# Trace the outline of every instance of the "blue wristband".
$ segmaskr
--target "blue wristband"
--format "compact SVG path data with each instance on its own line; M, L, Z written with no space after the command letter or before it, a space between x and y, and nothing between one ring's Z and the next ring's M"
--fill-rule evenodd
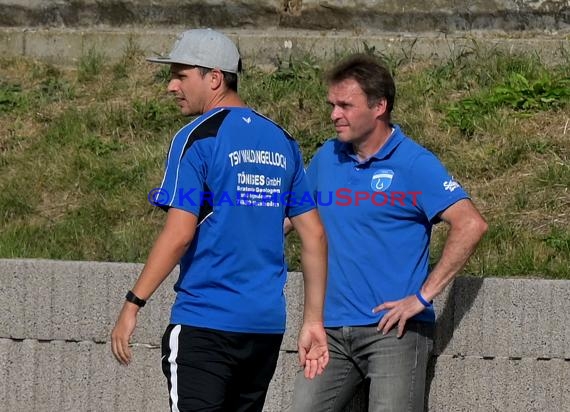
M427 302L421 294L419 290L415 295L420 302L427 308L431 307L432 306L432 302Z

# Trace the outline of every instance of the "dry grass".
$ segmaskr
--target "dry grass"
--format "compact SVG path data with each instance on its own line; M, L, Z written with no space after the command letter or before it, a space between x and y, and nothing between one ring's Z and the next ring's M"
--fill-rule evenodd
M0 256L123 261L143 261L164 217L147 203L147 192L161 181L165 153L172 134L185 123L165 91L165 68L147 64L134 46L125 52L124 60L115 66L101 66L96 52L88 54L76 68L58 68L25 59L0 60L0 211ZM557 109L517 110L503 104L487 112L465 111L463 120L472 121L473 129L467 134L449 120L450 104L459 104L467 98L485 99L509 74L518 73L535 80L545 73L563 78L570 76L570 64L550 68L533 57L496 55L479 50L473 56L457 56L444 63L393 58L388 61L396 71L398 95L394 117L406 133L437 154L468 191L490 224L490 231L464 271L481 276L535 276L570 278L568 267L570 260L570 116L568 101L561 101ZM242 76L240 88L243 97L251 106L279 122L296 137L308 162L319 144L333 135L321 75L330 62L316 62L309 57L269 72L252 67ZM288 237L287 253L291 269L299 269L298 237ZM440 224L433 232L433 261L438 259L447 229Z

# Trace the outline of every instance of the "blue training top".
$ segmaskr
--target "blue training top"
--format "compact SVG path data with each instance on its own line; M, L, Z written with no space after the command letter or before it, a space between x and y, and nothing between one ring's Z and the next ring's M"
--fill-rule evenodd
M360 163L353 151L352 146L334 139L326 142L316 153L309 166L307 174L328 238L328 283L325 304L325 326L330 327L368 325L377 323L385 312L373 314L372 308L384 302L398 300L416 293L426 280L428 273L430 236L433 224L439 221L439 214L454 203L468 196L433 154L404 135L397 125L389 139L376 154L366 161ZM416 316L416 320L435 321L433 309L429 308Z
M161 192L153 201L163 208L175 207L198 215L199 224L190 248L180 261L180 276L175 286L177 294L171 313L171 323L228 331L251 333L283 333L285 329L285 301L283 291L287 274L284 253L283 221L285 216L293 217L313 209L314 205L306 203L298 205L286 198L288 192L301 193L309 190L298 145L287 132L272 121L249 108L228 107L212 109L185 126L174 136L169 150Z

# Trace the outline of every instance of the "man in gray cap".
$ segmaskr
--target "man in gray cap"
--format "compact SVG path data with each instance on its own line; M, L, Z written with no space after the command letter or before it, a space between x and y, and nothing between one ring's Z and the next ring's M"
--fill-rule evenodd
M132 357L128 342L135 328L137 312L179 262L180 276L175 286L176 298L162 344L162 368L167 378L171 411L261 411L270 380L274 372L285 327L285 303L283 291L287 273L284 257L283 218L288 216L301 237L305 290L304 318L298 341L299 358L308 379L321 374L328 361L328 352L322 318L326 273L326 238L314 204L298 201L308 190L302 159L298 145L288 133L274 122L246 106L237 93L238 73L241 64L238 49L224 34L209 30L188 30L179 36L169 56L147 59L153 62L171 64L171 79L168 85L183 115L200 115L176 133L170 145L163 182L151 202L167 211L166 222L134 287L129 291L112 333L112 350L119 363L128 364Z

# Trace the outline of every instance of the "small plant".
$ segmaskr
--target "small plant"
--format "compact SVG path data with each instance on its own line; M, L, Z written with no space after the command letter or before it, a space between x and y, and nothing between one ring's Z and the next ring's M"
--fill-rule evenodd
M22 92L21 86L18 84L12 84L8 83L0 82L0 113L9 112L16 108L20 107L23 103L24 98Z
M485 121L485 117L494 113L497 109L505 107L512 109L519 115L524 115L528 112L542 110L556 109L570 102L570 78L557 78L545 73L537 80L531 80L519 73L511 73L504 83L496 86L487 91L481 91L447 106L446 121L451 125L459 128L462 134L468 137L473 135L476 129Z
M142 56L143 51L132 37L129 37L128 41L123 52L123 55L119 62L113 66L113 71L115 79L127 78L129 73L129 69L132 70L138 60Z
M81 56L78 66L78 79L80 82L84 82L92 80L96 76L100 74L103 67L104 55L98 52L94 48L90 48L86 55Z
M167 84L170 80L171 76L170 67L169 65L160 65L160 66L159 70L157 70L154 77L156 82L162 84Z

